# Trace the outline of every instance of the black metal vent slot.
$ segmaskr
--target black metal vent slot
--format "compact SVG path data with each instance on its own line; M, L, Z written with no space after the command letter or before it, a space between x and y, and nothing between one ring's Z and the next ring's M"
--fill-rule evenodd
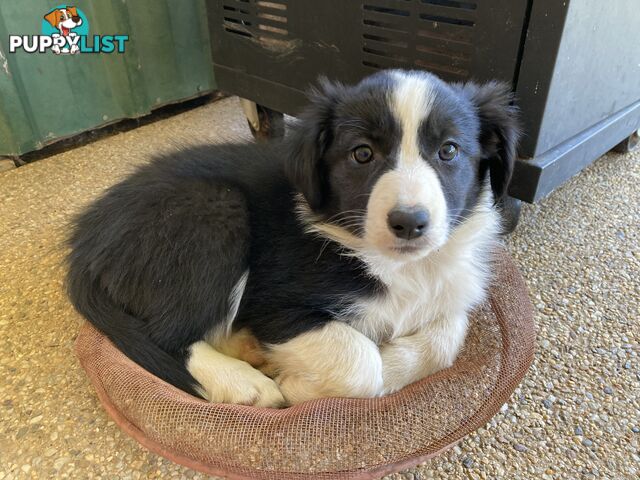
M272 40L277 41L289 35L288 25L287 4L282 1L256 0L226 0L222 5L223 28L226 32L232 34L260 40Z
M364 33L363 38L370 41L383 43L397 47L404 48L408 48L408 42L397 39L391 38L387 36L383 36L375 35Z
M390 7L377 5L372 5L366 4L362 6L364 10L378 13L383 14L404 17L410 16L410 12L408 10Z
M467 40L469 37L469 28L475 27L477 11L477 3L469 1L445 0L420 0L420 5L418 9L418 13L420 20L434 30L440 29L451 35L455 39L463 39Z
M471 59L474 53L473 38L475 31L477 2L470 0L371 0L362 6L363 18L362 42L363 65L372 69L391 68L420 68L429 70L451 80L466 79L469 75Z
M222 14L224 30L228 33L245 37L252 38L251 28L253 25L253 17L248 0L226 0L222 5Z
M248 10L228 5L223 5L223 10L226 12L237 12L241 14L249 15L250 13Z
M446 0L420 0L422 4L427 4L462 9L473 10L477 9L477 3L470 1Z
M461 18L456 18L438 15L428 14L422 13L424 14L420 14L420 19L429 21L438 23L436 22L446 23L454 25L471 26L475 26L475 21Z
M370 27L379 28L390 31L407 34L407 31L403 30L398 26L392 23L387 22L378 20L371 18L366 18L362 21L364 25Z

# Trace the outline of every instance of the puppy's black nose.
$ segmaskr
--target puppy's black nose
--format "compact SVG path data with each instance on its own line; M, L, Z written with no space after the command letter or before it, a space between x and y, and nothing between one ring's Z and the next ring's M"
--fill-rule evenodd
M427 229L429 222L429 216L428 211L416 209L397 208L388 213L388 225L391 231L399 238L409 240L420 237Z
M81 17L79 16L73 16L72 18L73 22L77 24L78 23L81 21Z

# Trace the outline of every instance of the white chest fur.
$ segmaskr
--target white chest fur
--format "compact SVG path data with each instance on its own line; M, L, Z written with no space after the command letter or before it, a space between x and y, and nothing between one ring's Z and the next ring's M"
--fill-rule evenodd
M499 228L499 215L488 202L477 208L466 221L454 230L444 246L420 260L403 264L374 257L365 259L371 270L386 286L386 292L372 299L357 302L346 314L351 325L378 344L426 330L435 322L440 323L439 328L450 319L465 319L464 324L450 327L461 330L459 334L464 337L466 330L466 313L483 300L490 277L491 252L496 246Z

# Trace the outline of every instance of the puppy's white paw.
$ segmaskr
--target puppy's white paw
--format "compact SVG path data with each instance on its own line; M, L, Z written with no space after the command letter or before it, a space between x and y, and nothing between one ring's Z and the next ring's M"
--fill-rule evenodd
M203 394L209 401L219 403L229 403L277 408L285 405L285 400L276 383L246 362L225 355L217 351L205 342L197 342L191 346L191 355L187 363L187 368L191 374L203 387Z
M371 340L345 323L335 321L319 328L304 333L284 343L271 346L267 354L267 362L277 373L276 382L288 403L295 404L319 398L334 397L366 398L378 396L383 389L382 362L378 348Z
M278 408L285 405L285 400L276 383L272 380L245 362L238 361L238 365L217 373L214 378L210 378L206 390L206 396L209 401L221 403L230 403L253 406Z
M336 397L359 398L368 398L375 397L381 394L383 386L381 371L362 371L362 375L354 375L350 373L344 377L340 375L336 376L326 373L322 375L307 371L301 374L278 375L275 380L288 405L292 405L320 398Z
M388 394L397 391L414 382L426 377L452 365L463 343L466 330L466 316L459 323L463 326L459 329L451 328L452 321L440 329L433 328L407 336L396 338L380 347L380 351L383 367L384 393Z
M325 386L321 380L313 375L284 375L281 374L275 377L275 379L280 391L284 397L287 404L292 405L319 398L341 396L339 391L337 393L335 388Z

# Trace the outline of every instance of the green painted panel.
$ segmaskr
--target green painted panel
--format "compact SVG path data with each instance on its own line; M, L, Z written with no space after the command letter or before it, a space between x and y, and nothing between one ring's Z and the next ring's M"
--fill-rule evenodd
M21 50L9 53L9 35L40 35L43 16L53 8L63 3L58 0L34 0L4 1L0 3L0 155L19 155L60 139L125 118L141 116L160 106L203 94L216 88L212 70L204 0L81 0L66 4L78 7L88 18L90 39L94 35L129 35L125 53L81 53L77 55L56 55L52 52L29 54Z

